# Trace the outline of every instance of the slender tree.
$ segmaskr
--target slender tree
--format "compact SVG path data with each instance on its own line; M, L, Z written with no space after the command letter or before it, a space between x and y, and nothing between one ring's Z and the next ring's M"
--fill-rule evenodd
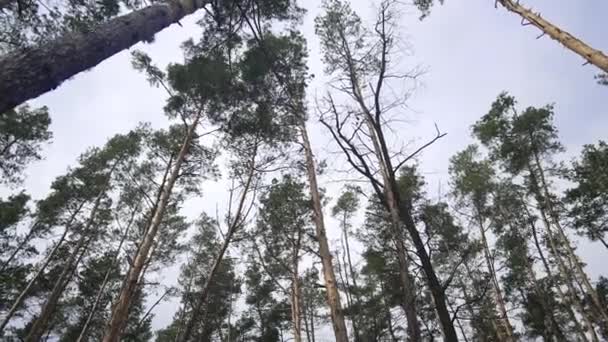
M394 1L385 1L381 3L372 38L361 25L358 17L348 5L336 0L325 2L326 13L317 18L316 30L321 39L326 67L326 72L336 77L332 87L354 99L353 104L338 105L331 93L326 96L326 113L322 114L321 121L330 131L352 166L370 181L376 193L390 214L393 227L393 240L397 247L404 296L407 302L409 338L420 341L419 325L415 308L414 285L407 272L409 259L404 246L404 235L400 229L404 224L415 247L427 278L427 283L432 293L445 338L451 341L458 339L446 303L445 294L417 229L411 211L411 198L401 197L397 185L395 173L411 156L395 163L394 153L389 150L386 134L383 130L384 121L391 109L402 104L403 98L392 102L384 96L383 89L388 79L395 78L403 79L415 78L415 73L397 76L390 73L390 60L394 58L395 24ZM442 136L439 132L433 142ZM352 127L351 133L345 131ZM376 173L380 175L377 180Z

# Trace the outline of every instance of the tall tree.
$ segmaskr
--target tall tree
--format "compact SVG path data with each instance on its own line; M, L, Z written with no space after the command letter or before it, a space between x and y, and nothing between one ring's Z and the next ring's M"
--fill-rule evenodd
M578 293L577 287L590 297L593 309L604 321L608 320L608 316L576 253L562 223L563 214L555 196L551 190L551 181L549 177L556 168L551 161L552 157L563 149L557 138L557 131L553 124L553 106L539 108L529 107L519 114L515 107L515 99L503 92L492 105L490 111L473 126L474 135L488 148L493 159L500 162L504 170L514 176L523 175L526 179L526 185L537 204L540 217L545 228L551 252L558 264L560 273L565 277L571 295ZM588 326L589 331L593 334L593 327ZM582 311L583 319L587 316ZM578 297L574 304L578 303Z
M450 170L453 192L462 209L470 209L472 218L478 227L480 240L488 273L490 277L493 290L492 292L499 314L498 324L501 328L500 333L505 336L500 340L514 341L514 331L507 312L507 306L496 270L494 253L490 248L487 236L489 222L488 215L490 200L490 195L494 186L493 182L494 171L489 161L478 161L477 147L473 145L451 158Z
M196 133L199 125L203 122L205 113L212 107L216 98L221 97L224 87L228 86L226 79L226 65L219 56L199 57L192 61L197 67L196 72L188 71L184 65L176 64L169 66L167 75L152 65L149 57L137 54L134 63L137 68L146 72L152 84L166 86L170 96L165 111L171 117L180 117L185 125L173 125L168 132L160 132L153 137L153 141L159 146L159 150L151 152L151 160L156 153L162 155L168 162L149 218L143 230L142 242L138 244L135 256L125 279L125 283L114 306L111 320L104 338L105 342L115 341L119 340L127 320L131 300L137 292L138 284L151 253L156 245L157 235L176 185L188 190L195 190L200 180L214 175L212 166L214 154L199 144L200 136ZM196 76L207 73L214 76L210 79L203 79Z
M336 77L331 87L353 100L353 104L338 104L330 92L326 97L326 111L320 120L330 131L351 165L371 183L378 197L391 215L393 239L398 251L403 294L407 302L407 311L409 339L420 340L420 330L415 307L415 285L408 275L408 257L404 243L405 237L401 229L404 224L415 247L427 278L427 284L432 293L446 341L454 341L458 339L446 303L445 294L416 226L411 210L411 198L401 196L397 184L396 172L411 156L396 162L394 153L390 151L386 133L383 129L390 111L403 103L403 99L391 99L383 92L389 79L406 79L415 78L415 73L396 75L391 73L391 62L396 56L394 40L398 38L395 31L395 1L382 1L372 35L361 24L360 19L347 4L337 0L325 2L325 13L316 19L316 31L322 42L327 73ZM439 132L433 142L442 136Z
M349 304L349 312L353 327L353 331L356 341L360 341L360 333L358 327L358 310L360 310L360 299L358 293L357 274L351 253L351 246L352 224L351 222L359 207L358 189L350 187L344 190L341 194L336 203L332 209L332 215L340 221L342 232L341 240L343 245L343 252L345 256L345 260L344 264L346 281L346 293Z

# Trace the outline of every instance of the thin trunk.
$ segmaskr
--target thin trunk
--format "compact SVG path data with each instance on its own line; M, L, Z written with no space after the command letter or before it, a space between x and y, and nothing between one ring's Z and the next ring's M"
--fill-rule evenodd
M315 327L315 311L313 306L311 304L310 311L310 322L311 332L312 342L316 342Z
M56 39L33 48L17 50L0 57L0 113L3 113L27 101L56 88L64 81L83 71L90 69L106 59L142 41L151 41L156 33L208 4L210 0L178 0L174 1L159 2L139 10L109 20L83 33L69 32Z
M409 257L405 246L404 237L402 233L402 225L395 194L397 191L391 179L386 160L384 159L381 147L378 141L377 131L372 121L371 114L366 114L365 119L374 148L375 155L378 161L384 184L384 195L386 203L391 219L391 230L393 239L396 247L399 266L399 270L403 297L402 306L406 315L407 325L408 341L413 342L421 341L421 331L417 316L415 287L414 282L409 271ZM361 104L362 109L368 113L370 113L365 106ZM353 81L359 94L358 82Z
M187 154L200 118L201 114L200 111L189 127L172 171L162 191L158 207L157 207L151 220L150 226L139 249L132 266L126 276L126 280L125 285L122 289L112 313L111 320L102 342L118 342L127 321L131 301L137 287L142 270L147 261L150 250L153 244L161 223L175 183L178 177L181 166Z
M116 250L112 261L105 274L102 283L96 296L95 300L87 318L76 341L77 342L81 342L85 338L87 331L88 327L94 316L96 312L97 308L100 303L102 298L110 276L114 268L118 265L119 257L122 246L128 235L129 230L131 223L126 227L126 228L124 233Z
M40 316L36 319L27 336L24 340L26 342L38 342L47 330L49 322L66 287L69 283L82 258L86 252L88 246L92 239L92 237L87 238L87 236L83 234L80 238L77 245L64 265L62 271L41 311Z
M327 303L330 309L330 314L334 331L336 342L348 342L348 336L345 321L333 266L332 258L326 234L323 216L321 201L317 183L315 163L307 131L303 121L300 127L306 162L306 166L310 189L313 207L313 218L316 230L316 237L319 243L319 252L322 263L322 269L325 283Z
M390 308L387 304L385 299L383 296L381 300L387 314L387 324L389 333L391 337L392 342L398 342L398 338L397 338L393 327L392 316ZM384 283L381 278L380 280L380 286L382 293L386 293L386 289Z
M220 250L213 264L200 295L197 299L197 301L193 307L193 311L188 320L184 329L184 331L178 341L185 342L189 340L195 324L200 321L201 310L206 302L211 286L218 271L226 251L228 248L234 234L242 224L242 217L246 199L254 177L255 175L255 158L257 154L257 143L252 155L251 164L245 185L238 204L236 214L227 232Z
M0 325L0 337L4 329L19 308L29 292L42 274L53 258L65 240L77 215L87 201L83 201L79 206L72 214L66 223L64 231L62 235L35 274L18 296L11 307Z
M25 246L31 239L36 231L37 222L32 225L32 226L27 234L11 254L3 263L1 268L0 269L0 273L3 273L5 270L16 257L23 249Z
M107 177L108 183L96 198L88 218L85 226L82 231L77 245L64 265L62 271L41 311L39 316L34 323L25 339L25 342L35 342L39 340L46 330L50 319L66 287L72 278L73 272L77 269L78 265L85 253L89 244L96 236L98 232L93 232L92 228L102 199L106 192L107 185L108 185L112 174L119 162L116 161Z
M302 311L303 309L302 315L303 313L304 329L306 334L307 342L311 342L310 330L309 323L309 312L307 307L307 303L303 300Z
M575 303L580 303L578 298L573 299L566 295L561 288L561 286L558 282L555 287L563 302L566 303L566 310L570 319L575 325L576 331L583 341L587 342L588 340L583 328L577 318L571 307L576 306L580 309L580 305L576 305ZM551 280L555 279L553 273L547 260L543 253L542 249L536 228L533 222L530 223L533 235L534 243L544 268L547 275ZM530 219L531 215L526 207L524 207L527 217ZM569 289L571 288L570 282L568 279L566 282ZM553 317L553 308L546 308L551 310L551 316ZM552 246L552 242L549 242L550 246Z
M538 28L545 34L557 41L570 50L584 58L587 62L596 66L608 74L608 56L601 51L593 48L569 33L559 28L543 18L537 13L520 5L519 1L507 0L497 0L501 5L509 11L518 14L524 20L530 24Z
M348 265L348 270L350 273L350 278L351 278L354 291L354 301L353 301L352 297L353 297L352 293L349 289L349 293L351 296L351 303L348 305L351 306L351 310L353 329L355 340L355 342L360 342L361 340L358 325L358 321L359 313L352 312L352 306L355 300L359 310L360 310L361 306L361 302L360 297L358 293L358 287L357 283L355 270L353 264L350 251L350 247L348 229L346 214L344 214L343 221L343 228L344 244ZM346 274L346 278L348 279L348 274Z
M298 272L298 266L296 265L298 261L294 262L295 269L292 276L292 301L291 305L292 309L292 318L294 326L294 342L302 342L301 330L302 330L301 324L302 320L301 313L302 313L301 304L301 290Z
M604 245L604 247L608 249L608 244L604 238L601 235L596 238Z
M560 223L558 214L551 202L550 196L551 196L545 176L543 167L538 154L534 149L534 159L538 169L543 193L540 197L544 198L544 203L538 203L541 205L539 210L542 212L545 208L549 211L549 215L553 222L553 224L557 229L558 234L563 241L567 254L575 270L579 274L579 278L582 282L587 294L591 297L595 310L605 323L608 324L608 313L605 307L600 300L598 295L582 267L578 257L575 253L572 247L569 239L566 235L564 230ZM535 171L530 168L531 175ZM537 183L534 187L539 190Z
M483 252L486 265L490 274L495 296L496 303L500 311L502 327L506 335L504 341L514 341L513 329L508 316L504 299L497 277L486 236L482 217L479 208L476 208L479 228L482 241ZM503 332L500 330L499 334Z

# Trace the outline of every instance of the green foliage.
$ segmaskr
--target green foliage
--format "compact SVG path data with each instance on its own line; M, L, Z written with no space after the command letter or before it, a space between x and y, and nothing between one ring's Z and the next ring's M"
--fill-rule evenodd
M19 108L0 115L0 174L1 182L8 185L18 183L22 180L22 174L26 166L31 162L42 158L40 154L41 145L49 141L53 135L48 130L51 122L47 108L43 107L36 109L31 109L26 105Z
M572 217L574 226L580 233L585 234L590 240L602 240L607 247L605 237L608 232L608 175L603 171L608 169L608 144L603 141L599 141L597 145L584 145L580 160L574 161L568 179L574 183L574 187L566 191L566 201L570 206L570 217Z
M522 113L518 113L515 108L516 103L514 98L505 93L501 93L492 105L491 110L473 125L473 135L485 146L490 149L490 156L492 160L500 162L507 172L517 175L529 166L535 156L545 158L563 150L562 146L557 139L557 130L553 124L553 107L549 105L541 108L528 107Z

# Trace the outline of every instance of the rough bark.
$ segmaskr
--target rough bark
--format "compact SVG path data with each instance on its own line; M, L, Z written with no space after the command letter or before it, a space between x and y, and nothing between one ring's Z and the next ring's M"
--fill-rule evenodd
M65 240L77 215L85 204L83 201L78 208L70 215L65 227L64 232L42 264L38 269L32 278L16 299L0 325L0 336L6 326L17 311L33 286L38 280L57 252Z
M37 47L18 50L0 57L0 113L3 113L27 101L56 88L64 81L83 71L90 69L106 59L142 41L151 41L156 33L206 5L210 0L177 0L157 3L142 9L114 18L83 33L72 32Z
M181 165L185 159L201 115L199 112L195 119L191 124L188 130L170 175L161 194L159 204L154 213L149 226L132 265L127 274L125 283L120 293L116 304L114 307L109 325L102 342L118 342L126 323L132 298L137 288L138 282L143 268L147 260L164 215L165 210L168 204L175 183L178 177L180 171Z
M318 188L315 163L305 123L301 122L300 131L304 148L306 166L313 207L313 218L316 230L316 237L319 243L319 252L322 263L322 270L325 282L327 303L330 309L330 315L335 336L336 342L348 342L348 336L339 293L337 288L337 284L333 264L332 257L327 239L322 209L321 200Z
M542 32L558 42L570 50L584 58L587 62L596 66L605 72L608 72L608 56L601 51L593 48L574 36L554 25L540 16L540 14L535 13L531 10L526 8L519 4L519 1L507 0L497 0L501 5L509 11L518 14L524 20L530 24L540 29Z
M256 147L252 157L251 164L245 185L238 204L236 214L229 227L219 252L213 264L204 286L196 302L193 306L193 311L185 325L184 329L177 341L181 342L185 342L189 340L192 334L195 325L200 322L203 306L206 302L211 286L218 271L226 251L235 233L242 224L244 205L255 174L255 157L257 153L257 147Z

